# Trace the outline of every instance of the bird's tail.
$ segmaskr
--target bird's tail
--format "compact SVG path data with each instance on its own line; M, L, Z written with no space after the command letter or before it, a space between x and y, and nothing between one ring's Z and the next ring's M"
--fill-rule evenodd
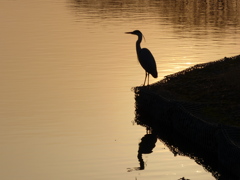
M156 71L150 74L155 78L159 77L158 76L158 72Z

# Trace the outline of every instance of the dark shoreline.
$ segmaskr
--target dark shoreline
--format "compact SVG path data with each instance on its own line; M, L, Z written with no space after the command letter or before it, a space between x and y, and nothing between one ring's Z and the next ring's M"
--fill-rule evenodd
M240 179L240 141L239 114L239 96L240 78L238 68L240 71L240 56L236 56L231 58L225 58L218 61L197 65L175 74L168 76L161 81L150 86L140 87L135 87L136 113L136 117L135 121L139 124L150 128L154 131L159 133L164 129L168 129L169 136L173 134L179 135L184 142L189 142L190 146L194 146L201 150L202 154L214 154L218 161L217 166L217 171L221 174L229 174L229 180L232 175L236 179ZM233 86L236 83L236 88L232 90ZM228 77L229 82L225 81ZM233 96L237 98L232 100ZM186 87L178 87L184 85ZM229 117L232 120L228 121ZM220 115L217 114L218 110Z

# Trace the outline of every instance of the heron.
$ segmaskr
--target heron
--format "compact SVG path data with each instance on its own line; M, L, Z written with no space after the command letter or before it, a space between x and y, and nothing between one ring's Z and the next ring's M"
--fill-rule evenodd
M138 40L136 42L136 51L138 59L139 62L145 71L145 78L143 86L145 86L146 80L148 77L148 86L149 84L149 74L150 74L155 78L159 77L158 76L158 74L155 60L151 52L146 48L141 48L140 44L142 40L143 35L140 30L136 30L132 32L124 32L127 34L131 34L136 35L138 36Z

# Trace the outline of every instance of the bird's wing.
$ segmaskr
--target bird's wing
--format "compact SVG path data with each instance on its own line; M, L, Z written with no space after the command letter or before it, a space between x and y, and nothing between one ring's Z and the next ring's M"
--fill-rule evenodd
M139 61L141 65L145 70L146 71L152 75L153 77L157 78L158 74L157 72L156 63L154 58L151 52L146 48L142 48L138 54Z

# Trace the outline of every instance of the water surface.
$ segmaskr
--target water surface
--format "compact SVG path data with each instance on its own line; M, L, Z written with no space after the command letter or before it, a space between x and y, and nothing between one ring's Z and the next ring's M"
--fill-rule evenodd
M204 1L175 1L165 0L143 1L139 0L129 1L62 0L36 1L25 0L10 1L2 0L0 4L0 16L1 20L0 37L1 84L0 93L0 154L1 158L0 167L0 177L5 180L20 179L28 180L33 179L130 179L178 179L182 177L195 180L200 179L211 180L215 178L202 167L187 157L179 156L175 157L162 142L158 141L153 153L142 157L146 163L145 170L128 172L128 168L138 167L139 163L137 158L138 144L145 133L145 129L132 123L135 116L134 94L130 88L143 84L144 79L144 72L137 61L135 49L136 37L123 33L137 29L142 30L147 42L142 42L142 47L148 47L154 55L157 63L159 75L158 79L150 79L152 84L169 74L174 73L195 64L216 60L228 56L233 56L239 54L240 40L239 1L216 1L212 0Z

